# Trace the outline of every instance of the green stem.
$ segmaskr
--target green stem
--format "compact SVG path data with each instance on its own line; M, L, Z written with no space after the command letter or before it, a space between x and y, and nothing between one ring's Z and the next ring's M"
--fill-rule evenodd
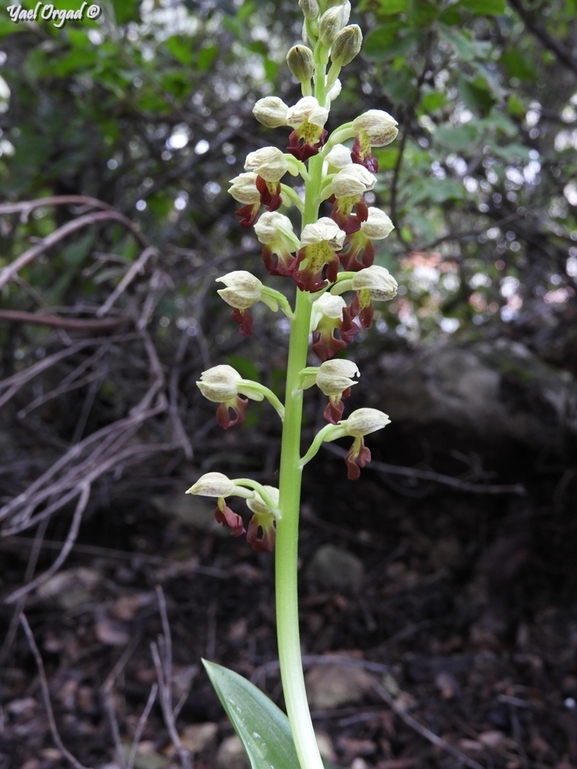
M306 367L312 303L313 299L310 293L297 290L295 317L291 324L288 356L285 407L281 451L279 494L279 507L283 518L277 521L276 552L276 602L277 632L281 677L287 712L301 769L324 769L317 745L307 700L301 656L298 605L298 535L302 473L300 454L303 396L299 373ZM317 221L319 193L322 171L322 158L314 157L309 164L310 178L306 185L303 226Z

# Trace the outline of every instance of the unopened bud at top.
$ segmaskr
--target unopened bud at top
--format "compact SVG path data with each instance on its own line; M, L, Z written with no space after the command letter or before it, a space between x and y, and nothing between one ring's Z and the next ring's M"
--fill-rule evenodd
M315 20L318 16L320 12L319 5L317 0L299 0L299 5L304 15L305 19L311 20Z
M364 113L355 119L352 123L353 130L357 133L363 131L366 133L372 146L379 147L390 144L396 137L398 133L397 122L390 114L382 110L372 109Z
M269 128L276 128L286 125L286 115L289 107L278 97L270 96L258 100L253 109L253 113L259 122Z
M344 3L330 8L323 13L319 21L319 39L324 46L331 47L340 31L347 25L350 15L351 6L348 0Z
M291 48L287 55L287 63L290 70L294 77L301 83L305 83L309 82L313 75L315 66L313 53L310 48L305 45L296 45Z
M391 300L397 293L398 285L395 279L386 268L377 265L373 265L355 273L352 279L351 288L356 291L368 290L371 300Z
M337 35L333 43L331 51L331 59L334 64L341 67L345 66L351 62L358 54L361 50L363 38L361 30L357 24L344 27Z

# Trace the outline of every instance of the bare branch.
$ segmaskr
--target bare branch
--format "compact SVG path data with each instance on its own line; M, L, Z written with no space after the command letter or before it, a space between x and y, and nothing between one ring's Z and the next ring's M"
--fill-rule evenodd
M23 612L20 617L20 622L24 630L32 653L35 659L38 670L42 694L46 712L52 737L56 745L63 755L75 769L88 769L75 758L67 749L64 745L58 732L51 702L48 684L44 664L25 614Z

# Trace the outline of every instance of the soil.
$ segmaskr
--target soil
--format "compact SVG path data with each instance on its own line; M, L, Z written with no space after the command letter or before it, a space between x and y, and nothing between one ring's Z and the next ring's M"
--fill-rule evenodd
M317 670L330 659L339 671L362 669L373 683L351 693L351 700L314 709L314 721L336 766L385 769L484 767L494 769L577 768L577 474L568 462L543 461L537 451L494 471L490 484L523 484L527 493L474 493L429 480L391 475L367 466L358 482L347 482L342 460L325 451L311 464L304 491L301 549L302 645L312 688ZM76 544L60 573L27 600L25 613L44 665L56 729L63 745L84 767L121 767L115 747L122 743L126 761L135 733L140 733L134 766L146 769L182 766L157 698L144 713L158 676L152 647L163 657L167 633L160 610L165 604L171 642L173 703L179 707L176 725L196 769L224 766L222 745L233 732L199 662L202 657L217 661L252 679L282 706L276 659L272 555L253 553L243 540L230 538L218 528L158 511L163 506L149 489L150 467L133 472L122 493L102 484ZM52 769L71 766L51 733L38 666L21 626L5 640L0 731L0 769ZM309 578L308 568L319 549L329 543L355 557L362 575L336 589L329 579ZM0 577L4 595L25 582L33 540L22 536L3 541ZM38 552L37 574L50 567L71 523L63 515L50 523ZM375 461L403 463L414 452L397 429L395 450L370 439ZM191 480L182 466L159 493L161 501L180 499ZM15 608L4 603L0 619L8 632ZM215 725L195 732L190 725Z

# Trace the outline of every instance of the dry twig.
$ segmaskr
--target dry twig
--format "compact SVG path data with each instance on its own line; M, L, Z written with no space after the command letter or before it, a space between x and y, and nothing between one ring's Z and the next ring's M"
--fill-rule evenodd
M50 730L54 741L56 745L63 755L75 769L88 769L75 758L67 749L64 745L60 737L57 727L50 698L49 688L43 661L35 641L30 626L24 613L20 614L20 621L25 633L32 653L35 659L39 674L41 689Z

